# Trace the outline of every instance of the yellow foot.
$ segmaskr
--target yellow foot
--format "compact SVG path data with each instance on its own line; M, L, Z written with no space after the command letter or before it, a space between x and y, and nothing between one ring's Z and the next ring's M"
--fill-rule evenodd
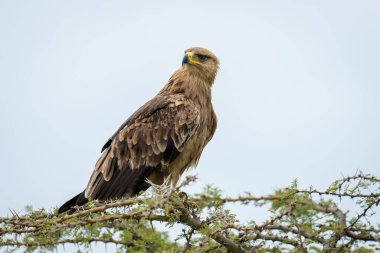
M165 204L165 216L169 218L170 217L171 209L169 205L167 204Z

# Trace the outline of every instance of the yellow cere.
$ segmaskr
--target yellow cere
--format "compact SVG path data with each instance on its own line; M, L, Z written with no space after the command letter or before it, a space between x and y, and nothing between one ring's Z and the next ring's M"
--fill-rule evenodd
M197 65L201 64L201 63L197 61L192 59L193 57L193 53L191 52L187 52L187 53L189 60L189 64L193 64Z

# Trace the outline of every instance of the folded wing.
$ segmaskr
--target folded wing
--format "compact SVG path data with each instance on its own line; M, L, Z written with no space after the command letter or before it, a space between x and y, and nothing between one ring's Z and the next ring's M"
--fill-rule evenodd
M85 191L85 197L89 199L99 199L104 200L116 197L129 196L137 194L142 190L146 190L149 186L146 182L146 178L153 173L159 173L178 157L187 142L196 132L200 123L200 114L199 109L190 101L180 95L172 95L170 96L157 96L143 106L125 122L113 136L109 140L102 149L102 154L95 166L95 168Z

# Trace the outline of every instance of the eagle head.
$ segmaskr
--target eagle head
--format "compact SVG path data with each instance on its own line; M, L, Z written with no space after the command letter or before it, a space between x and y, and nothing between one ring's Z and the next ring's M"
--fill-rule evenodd
M209 81L210 85L212 84L216 76L219 66L219 61L217 57L210 51L204 48L198 47L193 47L185 50L185 55L182 61L182 67L195 74Z

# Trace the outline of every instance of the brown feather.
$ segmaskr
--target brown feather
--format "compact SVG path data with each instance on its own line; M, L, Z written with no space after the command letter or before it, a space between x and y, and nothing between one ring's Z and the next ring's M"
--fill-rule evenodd
M103 148L103 152L96 165L85 191L85 197L89 199L106 199L134 195L150 186L144 181L148 178L155 183L162 183L165 177L169 177L175 185L182 173L191 166L195 166L205 146L214 134L216 126L216 117L211 102L211 88L217 72L219 62L215 55L206 49L198 48L191 48L185 52L192 52L194 56L201 54L208 56L209 60L199 65L186 64L176 71L165 86L156 96L141 107L120 127Z

